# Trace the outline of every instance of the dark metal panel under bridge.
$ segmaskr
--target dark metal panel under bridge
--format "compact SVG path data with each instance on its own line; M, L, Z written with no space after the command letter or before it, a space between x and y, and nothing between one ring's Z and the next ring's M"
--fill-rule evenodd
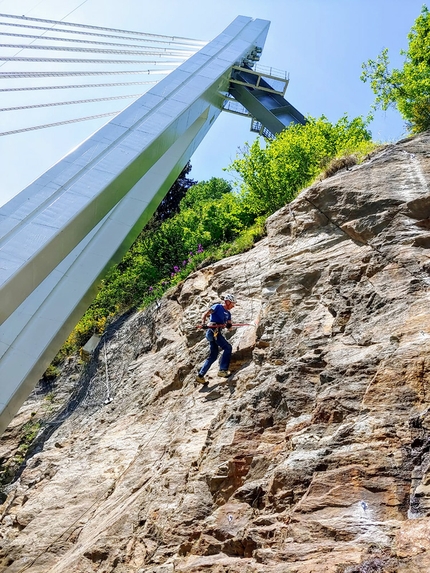
M276 135L293 123L305 124L306 120L302 113L283 97L288 83L288 78L273 74L270 69L265 73L245 67L233 66L229 94L246 109L249 115L256 119L260 126L271 134Z

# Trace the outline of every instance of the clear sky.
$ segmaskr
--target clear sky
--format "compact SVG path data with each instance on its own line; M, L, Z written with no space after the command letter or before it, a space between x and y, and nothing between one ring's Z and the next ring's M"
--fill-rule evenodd
M263 0L157 0L8 0L0 0L0 12L168 35L183 36L209 41L221 32L238 15L271 20L271 25L260 64L289 71L291 81L285 97L305 115L319 116L323 114L331 121L335 121L346 112L351 117L367 114L374 97L369 85L360 81L361 63L377 56L383 48L388 47L393 67L401 67L403 60L399 50L407 48L407 35L421 10L423 0ZM0 205L6 202L105 123L106 118L14 135L0 137L1 174ZM223 170L236 157L237 150L256 136L249 131L250 120L223 112L192 158L192 177L199 181L215 176L229 177ZM371 126L374 139L381 141L394 141L407 134L404 124L397 111L379 112ZM29 125L49 123L53 113L41 110L21 117ZM0 131L14 129L9 114L0 113ZM2 65L0 71L15 71L17 64L10 62ZM119 109L129 104L127 99L112 104L110 109ZM82 109L74 115L79 117L99 112ZM5 95L0 92L0 107L6 107ZM2 43L17 43L16 39L2 37ZM28 103L35 96L27 95Z

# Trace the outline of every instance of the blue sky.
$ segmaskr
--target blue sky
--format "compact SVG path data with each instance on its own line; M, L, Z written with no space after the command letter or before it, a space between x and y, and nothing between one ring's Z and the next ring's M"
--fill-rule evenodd
M288 71L291 79L286 98L305 115L319 116L325 114L331 122L346 113L351 117L367 114L374 98L369 85L360 82L361 64L370 58L375 58L385 47L389 48L391 64L399 68L403 60L399 50L407 48L407 35L421 10L423 0L263 0L219 0L210 2L203 0L120 0L0 0L0 12L154 33L189 37L209 41L222 31L238 14L270 20L271 25L260 64ZM2 183L0 189L0 205L6 202L107 121L102 119L0 138ZM223 112L192 158L192 177L200 181L214 176L229 177L223 170L234 158L241 147L255 137L249 130L250 120ZM395 141L406 134L404 123L396 111L377 113L371 128L374 139L381 141ZM50 113L38 111L24 117L30 126L49 122ZM8 115L0 115L0 131L14 128ZM1 71L15 71L13 62L1 65ZM112 109L128 106L129 100L113 103ZM0 108L11 104L0 92ZM84 108L76 113L76 117L93 114ZM15 41L4 37L2 43L11 43Z

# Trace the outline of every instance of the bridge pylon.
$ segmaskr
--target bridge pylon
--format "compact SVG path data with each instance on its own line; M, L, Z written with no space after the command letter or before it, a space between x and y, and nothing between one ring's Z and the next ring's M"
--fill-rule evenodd
M0 414L0 434L4 431L92 300L98 283L110 265L119 261L147 222L222 110L227 95L238 78L248 80L242 67L257 57L263 49L270 22L239 15L223 32L55 165L0 209ZM262 99L252 85L248 88L260 102L249 104L254 116L266 122L259 107ZM233 96L245 102L241 85L233 90ZM257 90L266 89L263 80ZM269 113L276 115L273 105Z

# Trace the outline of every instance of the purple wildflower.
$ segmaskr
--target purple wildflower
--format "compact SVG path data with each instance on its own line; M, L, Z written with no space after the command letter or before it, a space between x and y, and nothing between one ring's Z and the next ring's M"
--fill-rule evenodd
M174 270L175 273L179 272L179 270L180 270L178 266L174 266L173 270Z

